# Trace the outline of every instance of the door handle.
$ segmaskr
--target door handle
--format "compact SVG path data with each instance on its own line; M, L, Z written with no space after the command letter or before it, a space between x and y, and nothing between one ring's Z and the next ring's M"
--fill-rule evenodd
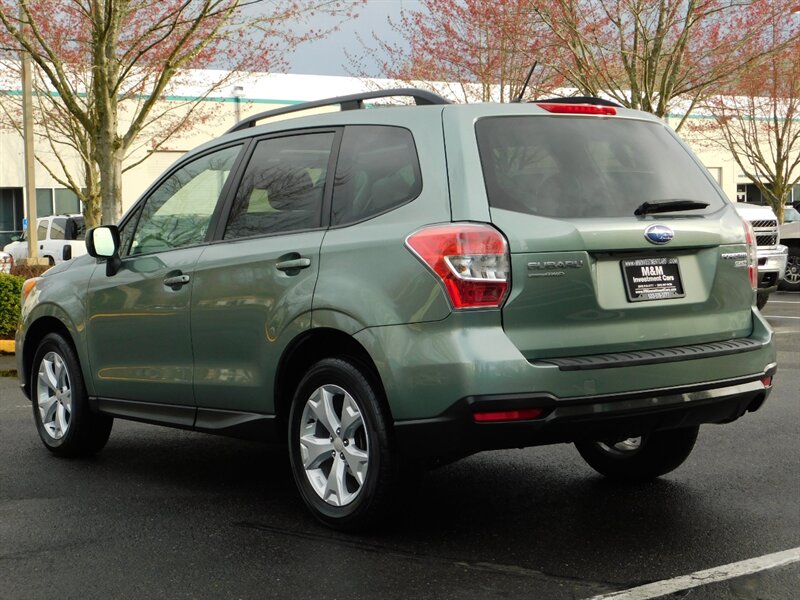
M190 276L183 274L165 278L163 282L165 286L170 287L174 290L176 290L190 281Z
M307 258L295 258L297 259L286 260L276 263L276 269L283 271L290 271L297 270L309 267L311 263L311 260Z

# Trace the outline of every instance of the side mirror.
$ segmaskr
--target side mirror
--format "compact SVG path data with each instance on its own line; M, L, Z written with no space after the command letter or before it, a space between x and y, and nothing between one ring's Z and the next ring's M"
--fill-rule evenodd
M95 258L106 259L106 276L114 276L121 266L121 260L119 256L120 240L118 227L113 225L111 226L102 226L94 228L88 231L86 237L86 243L87 253Z

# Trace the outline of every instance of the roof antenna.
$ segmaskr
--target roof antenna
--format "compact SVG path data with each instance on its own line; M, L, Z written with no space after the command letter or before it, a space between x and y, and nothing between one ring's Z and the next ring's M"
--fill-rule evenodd
M531 67L528 73L524 83L517 98L511 102L515 103L519 103L522 101L523 97L534 71L538 64L538 61L535 61Z

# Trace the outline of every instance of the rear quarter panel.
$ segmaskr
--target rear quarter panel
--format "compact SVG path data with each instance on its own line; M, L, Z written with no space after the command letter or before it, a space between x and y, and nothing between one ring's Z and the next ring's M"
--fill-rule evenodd
M446 162L442 137L441 108L432 108L392 111L391 117L377 120L366 111L352 118L354 123L388 125L408 128L413 134L421 168L422 190L417 198L393 210L358 223L331 229L325 234L320 259L320 273L314 296L312 318L314 327L331 327L351 334L368 327L441 320L451 312L441 284L434 276L405 246L406 237L424 225L451 221Z

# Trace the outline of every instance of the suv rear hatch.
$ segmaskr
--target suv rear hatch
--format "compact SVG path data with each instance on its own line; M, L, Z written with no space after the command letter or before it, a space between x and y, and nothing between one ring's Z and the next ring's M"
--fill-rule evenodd
M508 336L528 359L549 358L686 346L745 337L751 332L753 291L749 284L744 224L694 156L664 124L625 110L626 116L554 114L533 107L527 115L489 116L476 120L476 133L492 223L506 235L510 246L512 289L503 309L503 324Z

